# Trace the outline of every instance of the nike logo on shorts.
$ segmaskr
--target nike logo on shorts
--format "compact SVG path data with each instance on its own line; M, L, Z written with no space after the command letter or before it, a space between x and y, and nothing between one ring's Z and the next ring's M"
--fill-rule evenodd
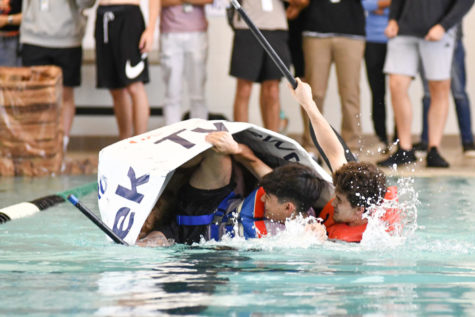
M133 79L137 77L141 74L145 67L145 64L144 59L148 58L146 53L145 53L141 55L142 60L134 66L132 66L130 60L126 60L125 73L128 79Z

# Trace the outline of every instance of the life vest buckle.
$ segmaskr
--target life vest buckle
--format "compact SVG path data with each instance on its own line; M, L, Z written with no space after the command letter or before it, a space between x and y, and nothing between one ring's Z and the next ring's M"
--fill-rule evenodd
M212 224L218 225L222 223L224 215L223 217L223 215L215 214L214 215L212 220Z

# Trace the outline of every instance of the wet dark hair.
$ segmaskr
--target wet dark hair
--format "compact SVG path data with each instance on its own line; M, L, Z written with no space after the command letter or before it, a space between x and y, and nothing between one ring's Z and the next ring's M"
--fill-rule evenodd
M386 175L377 167L374 164L366 162L349 162L333 173L333 181L336 191L345 195L352 207L364 207L366 208L374 204L379 204L383 199L387 189L386 182Z
M272 172L264 176L260 182L266 193L275 195L280 203L291 201L296 207L298 213L306 213L315 203L319 198L325 182L319 178L315 171L309 167L296 163L291 163L278 167Z

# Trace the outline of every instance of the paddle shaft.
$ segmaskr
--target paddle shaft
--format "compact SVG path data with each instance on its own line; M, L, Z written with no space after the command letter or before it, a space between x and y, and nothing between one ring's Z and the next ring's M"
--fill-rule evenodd
M127 247L128 243L126 242L115 233L104 223L90 210L84 205L73 195L69 195L68 200L88 218L97 226L109 237L115 242L119 244L126 245Z

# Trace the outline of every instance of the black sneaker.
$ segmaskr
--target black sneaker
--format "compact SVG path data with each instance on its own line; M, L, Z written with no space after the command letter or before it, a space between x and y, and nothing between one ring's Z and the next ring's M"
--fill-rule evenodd
M399 166L402 165L414 162L416 162L417 158L416 158L414 150L412 149L408 151L399 148L395 153L390 156L385 160L377 162L378 167L379 166L386 167L391 167L395 165Z
M472 143L469 143L463 144L463 148L464 156L471 158L475 158L475 145L472 141Z
M436 147L431 147L429 151L428 152L426 159L426 166L428 167L443 168L447 168L449 167L449 163L439 154Z
M413 144L413 150L416 152L427 152L428 144L426 142L422 141Z

